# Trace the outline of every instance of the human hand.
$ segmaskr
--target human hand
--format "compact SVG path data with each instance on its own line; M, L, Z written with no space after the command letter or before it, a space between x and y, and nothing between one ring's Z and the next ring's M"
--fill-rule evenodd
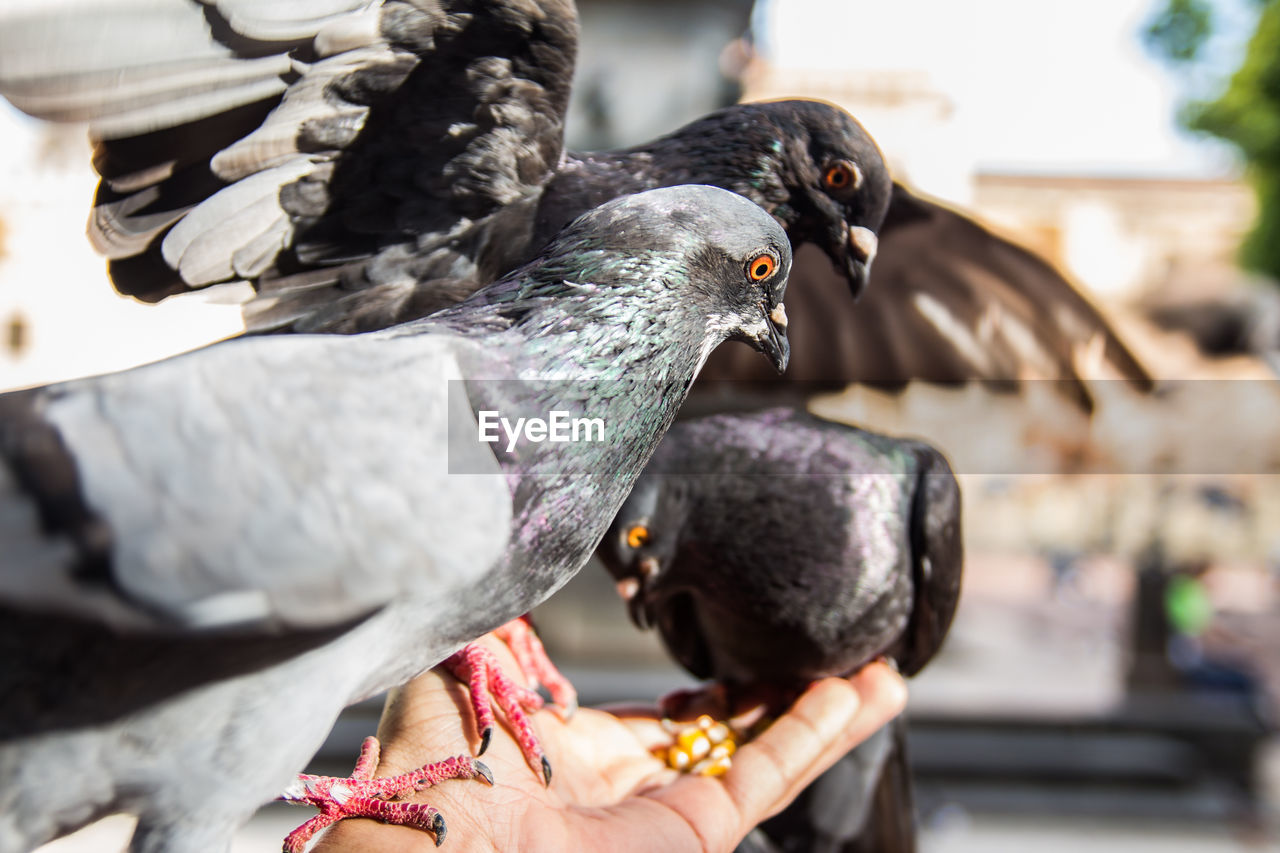
M899 713L906 703L906 689L902 679L885 664L873 663L849 679L827 678L810 686L787 712L756 738L738 748L729 771L719 778L676 773L650 751L671 742L655 708L608 711L582 708L567 722L547 708L534 716L542 744L555 770L550 787L530 768L509 732L499 726L483 759L496 777L493 788L475 781L449 781L412 796L409 801L430 802L447 820L447 844L454 853L490 853L512 851L730 851L759 822L778 812L833 763ZM387 704L378 733L383 748L377 776L406 773L428 762L474 751L474 727L466 687L446 674L431 671L400 689ZM417 829L348 818L321 836L314 853L357 850L381 853L424 853L435 848L432 836ZM481 640L496 654L508 673L518 678L520 671L506 646L488 636Z

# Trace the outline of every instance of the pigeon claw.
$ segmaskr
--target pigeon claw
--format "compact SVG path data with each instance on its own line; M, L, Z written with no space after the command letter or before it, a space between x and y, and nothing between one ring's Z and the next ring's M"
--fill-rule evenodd
M541 761L542 770L545 782L545 785L549 787L552 777L552 770L550 762L544 754Z
M530 686L535 690L540 684L548 692L553 702L560 709L562 718L566 720L570 718L578 706L576 690L551 661L533 627L527 614L496 629L494 634L510 648Z
M445 839L447 831L445 820L438 811L433 817L431 829L435 837L435 846L440 847L443 843Z
M484 646L474 643L466 646L441 664L446 670L469 686L472 707L480 734L479 750L482 754L489 744L495 721L491 701L501 709L528 764L535 773L542 772L544 780L547 774L543 768L545 755L533 727L531 714L543 707L544 701L538 693L517 683L503 671L496 657Z
M347 817L369 817L388 823L415 827L434 834L437 847L443 841L445 830L444 819L438 810L428 804L394 801L399 798L421 791L447 779L479 779L492 786L492 773L484 764L469 756L456 756L398 776L375 778L373 774L378 763L379 747L377 738L367 737L351 777L343 778L300 774L280 799L296 804L313 806L321 811L289 834L283 844L283 853L302 853L313 836L323 829Z

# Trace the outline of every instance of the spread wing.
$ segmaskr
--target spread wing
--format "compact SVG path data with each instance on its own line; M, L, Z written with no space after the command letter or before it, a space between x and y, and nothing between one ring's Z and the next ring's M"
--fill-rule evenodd
M511 516L511 496L493 458L468 460L467 469L493 476L449 473L463 448L448 448L449 428L476 430L474 418L463 394L455 359L442 341L430 337L262 336L240 339L123 373L0 396L0 542L0 606L25 612L59 613L129 631L233 630L252 633L323 629L367 615L392 600L414 594L437 596L442 603L474 583L504 552Z
M977 380L1012 389L1023 378L1059 380L1062 391L1088 409L1092 405L1079 364L1091 357L1104 361L1109 375L1121 376L1140 387L1149 388L1152 380L1098 310L1065 277L1037 255L994 234L962 214L918 196L896 183L890 210L882 229L869 287L858 303L850 302L846 284L820 251L807 244L796 253L785 302L790 321L792 355L784 381L840 386L858 382L898 388L914 380L943 383ZM712 354L702 378L777 382L743 347L725 347Z
M523 223L489 222L491 215L537 192L562 155L562 127L576 50L576 18L572 3L525 0L65 0L43 4L20 4L0 13L0 93L31 116L89 123L101 180L89 226L91 241L108 259L117 290L146 301L219 283L249 281L258 292L245 311L251 328L307 327L305 318L358 290L383 289L360 302L367 311L392 311L410 277L441 279L443 289L470 278L477 266L505 263L466 246L483 238L497 254L522 237Z

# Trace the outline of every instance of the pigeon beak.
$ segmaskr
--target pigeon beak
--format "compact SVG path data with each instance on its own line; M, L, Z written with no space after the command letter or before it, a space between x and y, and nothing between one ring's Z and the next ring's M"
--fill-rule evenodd
M644 611L644 597L640 593L640 578L624 578L617 582L618 595L627 606L627 616L631 616L631 624L642 630L648 628L649 624L648 617Z
M788 322L784 306L780 301L776 306L761 305L764 316L765 335L754 340L752 344L767 357L780 374L784 372L789 361L790 350L786 332Z
M628 615L635 626L641 630L648 630L651 626L649 615L642 596L637 595L627 602Z
M878 238L873 230L860 226L849 226L847 233L847 244L844 251L845 263L845 272L849 282L851 292L855 299L862 293L869 279L872 263L878 249Z
M616 590L627 606L629 616L634 625L644 631L653 625L646 605L646 589L660 571L660 563L656 557L646 556L637 562L637 575L624 578L616 582Z

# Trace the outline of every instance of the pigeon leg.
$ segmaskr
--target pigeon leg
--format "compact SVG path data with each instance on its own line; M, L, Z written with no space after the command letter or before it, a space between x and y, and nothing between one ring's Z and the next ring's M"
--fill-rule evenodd
M468 756L453 757L398 776L373 778L381 748L376 737L367 737L351 776L344 778L300 774L280 798L287 802L317 807L321 812L285 837L283 853L302 853L313 836L321 830L345 817L369 817L389 823L411 826L434 833L437 847L443 842L446 829L443 817L435 808L425 804L390 802L391 799L423 790L447 779L481 779L492 786L492 774L482 762Z
M562 718L568 720L578 708L577 692L573 686L550 660L527 614L495 629L494 634L510 648L531 686L535 689L540 685L546 688L553 702L560 708Z
M478 754L483 754L489 745L495 721L490 699L502 710L530 767L541 774L546 784L550 783L551 767L534 731L530 714L543 706L544 702L539 694L516 683L503 671L494 654L481 645L472 642L441 663L444 668L469 686L472 705L480 735Z

